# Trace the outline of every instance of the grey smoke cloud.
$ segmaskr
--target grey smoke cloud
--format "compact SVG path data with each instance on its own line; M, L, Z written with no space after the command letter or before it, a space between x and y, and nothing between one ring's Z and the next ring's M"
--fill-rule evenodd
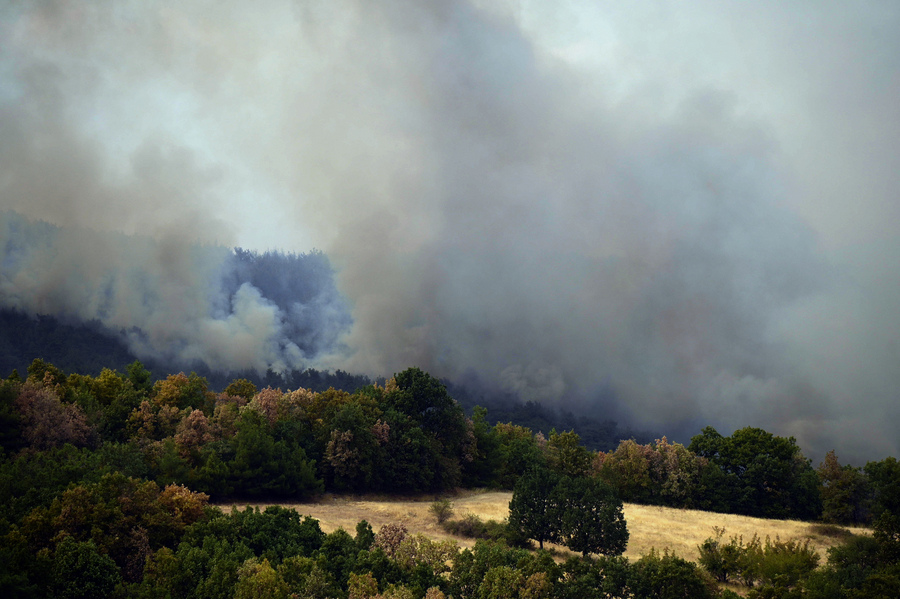
M201 361L216 370L273 369L277 371L307 367L319 354L340 348L339 336L352 324L348 308L333 282L333 273L326 257L320 253L301 254L257 253L211 245L190 244L111 232L98 232L75 226L59 227L40 221L32 222L11 211L0 213L0 293L4 307L35 314L50 314L81 321L96 320L114 331L120 331L137 356L188 366Z
M316 365L384 375L415 364L447 378L472 375L529 399L571 402L662 430L689 434L710 423L725 431L751 424L796 437L814 460L831 448L856 461L897 453L898 319L900 272L896 270L900 140L900 10L885 3L791 3L581 3L273 1L247 8L240 3L21 3L6 8L0 31L0 190L5 208L53 223L150 236L165 255L135 251L136 264L159 261L162 288L212 277L207 259L192 259L198 243L305 251L319 246L338 267L338 286L352 306L353 326L342 340L346 350L316 354ZM264 340L222 361L264 363L288 355L283 340L303 334L272 331L273 300L251 285L229 290L234 328L224 316L182 334L187 347L226 347L241 334ZM34 273L46 295L84 306L76 281L55 276L67 265L47 258ZM72 239L67 258L103 279L102 252ZM207 317L209 300L161 295L159 313L197 310L196 323ZM147 317L122 310L122 322Z

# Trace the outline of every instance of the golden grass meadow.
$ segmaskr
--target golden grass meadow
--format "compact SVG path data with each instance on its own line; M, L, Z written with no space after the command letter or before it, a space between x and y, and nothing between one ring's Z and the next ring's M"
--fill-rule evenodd
M726 514L625 503L624 510L630 537L625 556L634 561L654 549L660 552L667 549L688 560L697 561L699 545L707 538L714 535L714 527L725 528L725 539L741 534L746 541L755 533L763 540L768 536L773 539L807 541L819 553L824 563L826 550L843 540L814 523L786 520L773 520ZM342 527L353 535L357 523L365 518L376 532L386 523L403 523L411 535L419 533L436 540L454 539L462 547L471 547L475 540L447 534L437 523L429 508L437 497L433 495L404 499L376 496L326 495L313 503L278 504L319 520L321 528L327 533ZM455 519L470 513L484 519L503 520L507 518L511 492L470 490L438 498L451 500ZM226 512L233 508L243 509L248 505L262 508L277 504L257 503L218 504ZM869 534L865 528L841 527L850 534ZM556 547L561 555L568 553L564 547Z

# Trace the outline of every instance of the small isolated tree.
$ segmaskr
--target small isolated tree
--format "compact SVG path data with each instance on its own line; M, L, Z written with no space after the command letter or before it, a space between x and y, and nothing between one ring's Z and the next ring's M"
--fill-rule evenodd
M597 553L607 555L620 555L625 551L629 536L623 511L623 504L612 487L598 479L584 477L572 478L564 477L553 491L553 502L560 514L559 521L560 526L559 535L560 541L573 551L581 552L585 557L590 553Z
M440 499L442 500L437 500L430 505L429 510L436 518L438 523L442 524L451 518L454 512L452 504L448 499Z
M559 507L556 502L557 498L554 494L560 480L559 475L547 469L541 468L531 471L520 477L515 486L509 506L509 526L526 537L537 540L542 550L544 541L554 542L558 540L561 526Z

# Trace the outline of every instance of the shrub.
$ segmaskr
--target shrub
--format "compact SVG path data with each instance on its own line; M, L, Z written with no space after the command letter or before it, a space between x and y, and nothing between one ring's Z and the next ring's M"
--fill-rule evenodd
M487 530L484 522L475 514L468 513L460 519L456 520L449 520L443 523L443 527L446 532L460 536L471 538L487 538Z
M766 587L793 588L802 580L806 579L818 564L819 558L818 554L810 548L808 540L802 543L793 540L783 541L777 538L774 542L767 538L764 547L756 534L745 544L741 536L732 536L728 543L723 542L724 528L714 527L716 536L707 539L699 546L700 556L698 561L702 567L720 582L726 582L731 578L739 578L744 585L751 588L759 581Z
M802 543L793 540L782 541L776 537L773 543L767 537L765 546L762 552L762 558L759 569L759 578L764 584L768 585L791 588L795 586L802 580L806 579L819 563L819 556L814 550L810 548L808 540Z
M436 518L438 523L442 524L451 518L454 512L452 502L446 499L437 500L431 504L429 510Z
M693 563L667 552L661 555L652 549L649 554L644 556L633 565L629 578L629 584L636 597L667 599L672 598L689 597L693 599L714 598L717 594L716 583Z
M742 542L733 536L727 544L722 540L726 529L718 527L714 527L715 536L706 539L698 548L700 556L697 562L718 581L722 583L728 582L729 578L740 571L739 560Z
M396 552L402 542L406 537L408 532L405 526L401 524L390 523L382 526L379 532L374 538L374 545L382 550L389 556L393 556Z
M841 526L833 524L816 524L810 527L811 534L818 535L816 536L845 541L849 540L855 536L852 532Z

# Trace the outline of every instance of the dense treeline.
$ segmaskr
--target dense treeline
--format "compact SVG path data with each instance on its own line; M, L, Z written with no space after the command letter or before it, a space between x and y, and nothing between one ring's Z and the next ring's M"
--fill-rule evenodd
M751 427L725 437L708 427L686 447L663 438L652 443L622 442L615 450L591 452L573 431L542 434L512 423L489 424L486 409L476 408L469 419L441 382L413 367L380 385L367 385L356 391L259 388L248 380L238 378L216 393L201 375L180 373L155 381L138 361L121 372L105 369L96 376L66 373L49 363L35 359L23 380L15 373L0 384L0 534L3 540L0 579L5 596L105 594L111 589L134 596L234 596L271 583L274 595L367 597L394 587L398 596L452 595L456 597L586 597L607 586L609 597L655 597L679 581L693 589L685 597L717 592L696 566L674 556L654 554L632 564L614 556L624 550L625 525L606 526L621 516L620 500L757 515L876 524L875 540L845 549L868 558L865 572L849 575L841 564L848 556L836 552L816 584L856 590L895 566L900 494L900 466L893 457L858 468L842 465L832 451L816 470L794 442ZM371 531L325 535L290 511L223 515L206 503L227 498L297 500L328 491L438 492L462 486L515 489L519 500L538 476L550 476L552 484L532 484L532 499L550 506L551 527L542 533L512 504L513 526L535 541L559 540L585 554L610 552L610 557L550 566L550 557L485 545L463 553L416 539L398 557L371 540ZM591 510L601 514L591 528L605 540L579 536ZM299 532L273 550L267 544L295 527ZM801 592L805 583L794 577L784 592ZM598 585L588 592L578 584Z
M97 375L106 368L124 372L137 359L115 331L110 330L99 321L83 322L64 322L51 315L30 316L18 310L0 308L0 372L25 371L36 354L65 371ZM352 392L358 388L372 383L368 376L339 371L331 372L311 368L303 370L293 369L283 372L268 371L260 373L253 369L237 372L222 372L211 368L201 361L185 364L175 364L157 360L144 360L144 365L154 373L176 372L180 370L194 371L206 379L212 388L224 388L234 379L245 378L261 388L268 386L295 389L301 387L315 391L322 391L333 388Z
M30 316L21 311L10 309L0 309L0 372L7 374L16 369L22 373L35 356L44 356L51 362L69 371L89 373L98 373L105 367L122 370L136 359L121 340L106 329L97 321L77 324L65 323L52 316L46 315Z
M65 371L97 375L105 368L124 372L137 359L122 340L123 335L104 327L100 321L68 323L49 315L30 316L17 310L0 309L0 373L24 372L35 355L41 357ZM595 418L581 411L576 415L567 409L556 409L531 401L522 402L516 395L494 389L487 390L476 381L459 384L443 381L451 394L469 414L476 405L489 407L489 423L512 422L548 435L552 429L577 431L584 445L591 449L608 451L615 448L621 439L633 438L647 443L656 437L651 433L621 427L615 421ZM322 270L322 256L316 253L299 256L285 256L275 253L256 256L237 249L233 257L234 276L224 283L230 287L246 279L266 292L267 297L279 298L284 304L292 294L307 301L314 290L330 288ZM192 371L207 380L210 388L223 390L233 379L247 379L259 388L304 389L319 392L333 388L351 393L375 382L365 375L348 373L339 369L333 372L314 369L257 372L253 369L225 372L212 368L200 360L186 364L144 359L143 363L153 374ZM308 274L317 272L321 280L310 287L307 277L294 277L290 289L281 289L283 277L276 277L278 262L284 260L295 262L295 266ZM253 268L245 272L248 261L253 263Z
M587 450L577 433L550 431L549 437L510 423L489 424L486 409L476 407L469 419L441 382L417 368L407 369L382 385L365 385L356 391L258 388L248 380L237 378L216 394L201 375L178 373L152 383L150 373L137 361L121 373L104 368L97 376L70 374L42 360L33 360L23 381L15 374L0 384L0 442L5 452L4 467L65 451L67 443L90 454L102 452L107 463L127 463L134 476L151 478L160 484L179 483L215 498L302 498L324 491L415 493L447 490L460 486L512 489L520 475L536 468L550 468L569 477L592 476L611 484L625 501L736 513L755 516L864 524L878 518L885 510L900 514L900 464L892 457L857 468L841 464L832 451L815 470L794 441L749 426L725 437L708 426L686 447L663 438L645 445L629 439L609 452Z
M522 401L516 394L496 389L486 389L476 380L460 384L449 381L444 381L452 396L459 401L468 414L478 405L489 409L489 422L493 424L511 422L548 436L551 430L572 430L578 433L582 444L592 450L610 451L616 448L622 439L633 439L646 444L661 435L652 432L624 427L614 420L595 417L597 413L588 406L580 406L577 416L572 410L562 406L555 408L533 401Z

